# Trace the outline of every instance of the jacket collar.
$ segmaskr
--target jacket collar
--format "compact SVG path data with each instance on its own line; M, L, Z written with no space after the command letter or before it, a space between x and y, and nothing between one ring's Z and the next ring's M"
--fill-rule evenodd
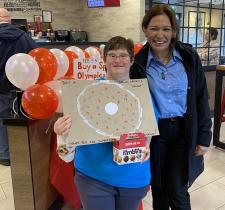
M135 63L139 63L137 64L140 65L145 69L145 68L147 64L148 55L149 51L149 43L146 43L141 49L135 57Z

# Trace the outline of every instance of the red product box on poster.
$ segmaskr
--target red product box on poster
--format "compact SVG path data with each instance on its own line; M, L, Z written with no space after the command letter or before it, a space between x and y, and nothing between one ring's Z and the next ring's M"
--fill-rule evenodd
M140 162L146 157L146 144L145 135L142 133L131 133L127 134L122 134L119 141L117 140L113 141L113 159L116 163L120 165L133 163Z

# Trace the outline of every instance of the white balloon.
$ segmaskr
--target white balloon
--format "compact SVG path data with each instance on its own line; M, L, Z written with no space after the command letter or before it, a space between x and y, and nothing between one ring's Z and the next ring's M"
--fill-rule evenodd
M74 46L71 46L65 49L67 51L71 51L77 54L78 58L81 59L85 59L85 55L83 50L78 47Z
M27 54L23 53L19 53L12 56L7 60L5 68L6 75L9 81L15 86L23 90L24 90L30 86L35 84L37 82L39 75L39 67L35 59L31 56Z
M91 56L89 57L96 60L100 60L101 59L101 55L100 50L96 47L91 47L93 46L86 48L85 51Z
M50 49L50 50L54 55L56 58L58 66L57 69L56 76L55 74L54 79L57 79L65 75L68 70L69 66L69 60L65 53L63 53L65 52L59 49L53 48L54 49Z
M58 106L56 112L61 113L63 112L62 103L62 85L61 81L57 80L52 80L54 81L50 81L44 84L54 90L58 97Z
M102 60L104 56L104 51L105 45L103 44L102 43L99 47L100 52L101 56Z

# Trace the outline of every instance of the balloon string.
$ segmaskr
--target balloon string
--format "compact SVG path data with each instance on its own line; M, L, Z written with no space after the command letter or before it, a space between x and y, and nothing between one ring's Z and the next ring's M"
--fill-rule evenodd
M49 130L53 120L51 119L47 128L45 131L46 135L47 134Z
M20 111L23 115L29 119L34 120L36 119L30 117L23 112L22 109L21 104L20 107ZM47 128L45 131L46 135L47 134L49 130L53 120L51 119Z
M19 113L20 112L16 111L15 106L16 100L17 102L17 97L15 97L13 101L13 107L12 105L13 112L17 115L19 115ZM19 110L22 114L24 116L29 119L34 120L34 119L26 115L22 110L21 103L20 106L20 110Z
M20 111L22 114L23 115L27 118L32 120L36 120L35 119L30 117L23 112L22 107L20 104Z
M15 97L13 101L13 106L12 107L14 114L19 115L15 108L15 104L17 100L17 97Z

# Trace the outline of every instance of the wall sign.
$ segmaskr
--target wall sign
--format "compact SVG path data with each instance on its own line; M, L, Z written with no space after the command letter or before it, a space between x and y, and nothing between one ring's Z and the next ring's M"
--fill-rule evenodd
M4 4L4 8L11 12L21 11L22 12L37 11L41 11L41 8L40 1L34 0L3 0Z
M51 23L52 21L52 12L51 11L43 10L42 12L43 22Z

